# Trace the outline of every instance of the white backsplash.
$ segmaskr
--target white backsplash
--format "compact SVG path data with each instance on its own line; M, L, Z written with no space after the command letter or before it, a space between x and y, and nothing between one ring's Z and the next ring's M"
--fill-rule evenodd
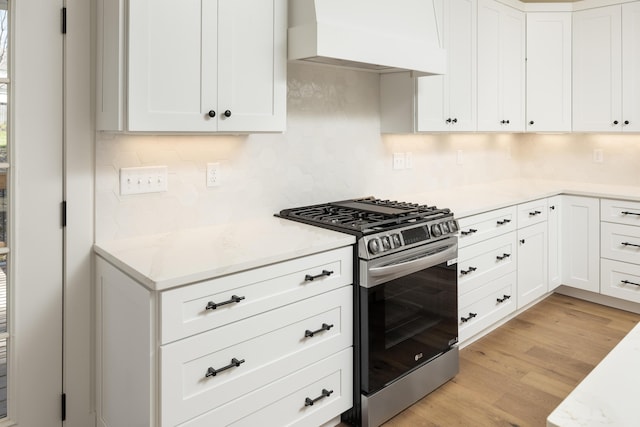
M638 155L627 139L620 141L614 138L611 146L604 144L605 162L594 166L581 139L573 136L550 136L478 134L436 135L380 135L378 78L376 74L310 65L290 64L288 70L288 108L287 131L282 134L258 134L242 136L142 136L98 134L96 145L96 242L270 215L284 208L369 195L388 197L462 185L528 176L546 175L550 178L596 180L614 173L613 180L626 179L633 163L638 164ZM121 167L167 165L169 170L168 193L120 196L118 172ZM221 162L221 187L208 188L204 185L207 162ZM393 152L412 152L413 169L392 171ZM624 167L612 166L614 152L621 151ZM458 164L458 150L462 151L463 164ZM640 179L634 168L634 183Z

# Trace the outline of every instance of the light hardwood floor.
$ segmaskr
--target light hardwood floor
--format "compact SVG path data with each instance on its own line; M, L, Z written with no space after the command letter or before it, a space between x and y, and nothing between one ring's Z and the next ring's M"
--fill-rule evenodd
M386 423L383 427L470 426L545 426L547 416L632 328L640 319L640 315L615 309L557 294L553 294L484 337L461 350L460 355L460 372L455 378Z

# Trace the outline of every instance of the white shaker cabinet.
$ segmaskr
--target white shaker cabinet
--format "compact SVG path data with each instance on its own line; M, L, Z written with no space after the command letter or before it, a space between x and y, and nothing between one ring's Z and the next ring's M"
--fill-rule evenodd
M526 15L526 130L533 132L568 132L572 130L571 113L571 27L572 17L571 12L548 12L544 13L532 12Z
M573 287L593 292L599 292L600 288L599 260L600 256L600 204L599 199L585 197L564 195L562 199L561 212L562 229L561 242L562 253L561 258L562 284Z
M441 45L447 52L447 72L443 75L426 76L417 78L411 77L410 73L394 73L381 75L381 132L386 133L476 131L476 46L477 0L441 0L434 3L437 9L436 18L441 29Z
M575 12L573 18L573 130L591 132L640 132L640 57L637 53L640 49L640 1L626 4L598 8Z
M561 285L562 280L561 257L561 237L560 235L562 227L561 219L562 199L563 196L558 195L548 198L548 214L547 218L548 240L548 290L552 291L556 288Z
M165 0L141 0L135 1L99 0L98 39L97 126L99 130L162 132L241 132L284 131L286 115L286 48L287 0L187 0L176 2Z
M548 215L548 199L540 199L518 205L517 210L518 214L517 247L517 308L519 309L534 301L546 293L548 289L548 232L547 225Z
M478 106L477 111L478 131L511 132L520 132L525 130L525 13L492 0L479 0L478 5L478 64L477 68Z

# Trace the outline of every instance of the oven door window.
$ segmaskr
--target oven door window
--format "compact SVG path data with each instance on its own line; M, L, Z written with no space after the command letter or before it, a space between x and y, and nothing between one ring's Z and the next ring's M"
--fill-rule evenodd
M457 313L457 264L452 263L448 266L446 262L435 266L427 268L370 288L360 288L362 308L362 325L365 329L362 333L362 372L363 392L372 393L446 351L457 341L458 332Z

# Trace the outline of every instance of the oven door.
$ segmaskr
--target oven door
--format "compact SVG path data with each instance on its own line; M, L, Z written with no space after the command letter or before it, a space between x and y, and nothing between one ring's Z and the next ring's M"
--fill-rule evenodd
M458 340L457 303L457 237L453 236L441 241L370 261L360 261L361 343L362 392L366 394L373 393L450 349Z

